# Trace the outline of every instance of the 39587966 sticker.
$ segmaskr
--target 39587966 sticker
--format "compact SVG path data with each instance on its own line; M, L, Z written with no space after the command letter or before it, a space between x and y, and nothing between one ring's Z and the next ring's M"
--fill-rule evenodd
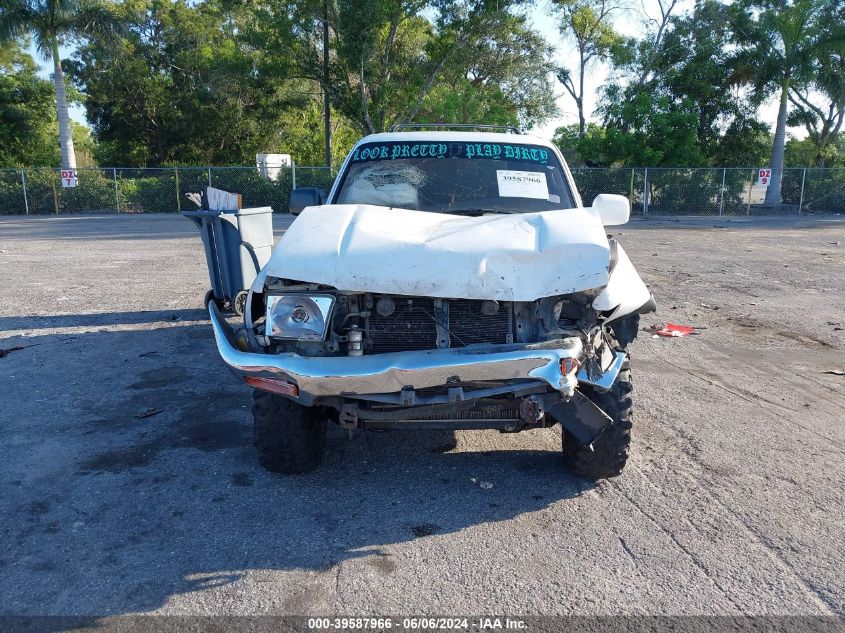
M509 170L496 170L497 178L499 197L514 197L547 200L549 199L549 192L545 173L529 171Z

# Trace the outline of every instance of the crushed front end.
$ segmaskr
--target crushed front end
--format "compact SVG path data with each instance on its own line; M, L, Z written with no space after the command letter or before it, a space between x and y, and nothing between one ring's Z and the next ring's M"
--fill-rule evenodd
M339 424L346 428L410 428L495 429L512 432L560 423L585 446L593 442L611 422L611 418L579 390L579 384L600 390L610 389L625 361L625 353L613 345L612 335L593 306L596 292L588 291L525 302L469 299L454 299L340 291L332 287L267 278L261 292L252 292L247 306L244 330L237 335L220 315L213 302L208 305L220 354L228 366L250 386L284 396L309 407L321 407L333 411Z

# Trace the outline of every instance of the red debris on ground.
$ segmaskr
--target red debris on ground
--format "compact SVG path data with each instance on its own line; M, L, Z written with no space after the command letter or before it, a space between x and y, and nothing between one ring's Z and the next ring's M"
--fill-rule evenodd
M653 326L652 330L655 334L668 337L683 337L692 334L698 334L692 326L679 325L670 323L661 326L659 325Z

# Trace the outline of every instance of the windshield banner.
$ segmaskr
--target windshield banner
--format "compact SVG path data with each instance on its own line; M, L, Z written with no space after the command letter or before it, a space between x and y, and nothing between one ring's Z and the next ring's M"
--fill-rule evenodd
M549 157L548 149L529 145L514 145L499 143L471 143L461 142L439 143L417 142L391 142L367 144L355 149L350 158L351 163L381 160L392 160L414 158L452 158L525 161L546 165Z

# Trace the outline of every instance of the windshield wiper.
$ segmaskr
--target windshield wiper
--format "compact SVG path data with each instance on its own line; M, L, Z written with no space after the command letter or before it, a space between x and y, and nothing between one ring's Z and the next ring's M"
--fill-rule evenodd
M486 214L511 214L516 212L511 211L485 208L460 208L458 209L446 209L445 212L452 214L472 216L480 216Z

